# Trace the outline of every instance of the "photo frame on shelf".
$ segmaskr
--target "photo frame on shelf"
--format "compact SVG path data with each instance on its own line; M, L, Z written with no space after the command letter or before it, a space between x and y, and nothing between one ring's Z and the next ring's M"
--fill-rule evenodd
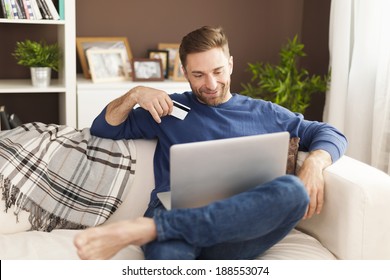
M178 43L159 43L158 45L158 49L161 50L167 50L169 53L169 77L173 77L174 67L176 55L177 57L179 54L179 50L180 44Z
M174 62L174 67L172 79L175 81L186 81L186 78L183 71L181 62L178 53L177 55Z
M90 68L90 72L93 83L104 82L108 82L121 81L125 80L129 78L128 72L126 70L126 57L124 49L90 49L86 51L88 64Z
M138 58L134 58L132 61L132 69L133 69L132 73L133 81L163 81L164 79L163 67L162 64L161 59Z
M126 37L76 37L76 44L77 52L79 56L81 65L83 72L84 78L90 79L91 77L90 68L87 61L86 52L91 49L100 49L104 50L115 49L120 49L125 51L125 70L130 77L131 75L131 68L132 52L128 41Z
M161 59L163 68L164 78L167 79L169 78L169 51L167 50L156 50L152 49L154 50L148 50L148 58L153 59Z

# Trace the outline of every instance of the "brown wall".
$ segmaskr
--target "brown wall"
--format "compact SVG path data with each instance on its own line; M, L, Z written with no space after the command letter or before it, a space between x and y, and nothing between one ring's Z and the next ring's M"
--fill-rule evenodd
M242 89L241 84L250 80L250 73L246 72L247 63L259 61L277 63L279 50L286 40L298 34L305 45L305 49L308 55L302 62L303 66L317 74L322 74L327 71L328 63L328 28L330 5L330 0L210 0L164 0L110 0L108 6L106 0L84 0L76 2L76 36L124 36L128 38L134 57L145 57L148 49L156 48L158 43L179 43L183 35L194 29L204 25L221 26L225 29L230 41L230 47L234 60L234 70L232 78L232 90L238 92ZM9 78L28 77L28 71L22 67L15 65L15 61L9 54L13 49L15 40L20 40L28 38L39 40L40 34L45 33L45 38L50 37L49 42L55 40L56 32L48 27L42 27L39 31L26 25L10 25L0 24L0 38L10 38L10 44L1 43L0 64L8 67L0 67L0 77ZM58 122L55 105L57 101L44 95L31 98L35 100L35 107L52 108L46 113L42 114L38 117L31 119L31 111L20 111L19 106L20 102L27 102L20 96L0 95L0 104L4 104L15 112L19 112L29 121ZM310 119L321 120L323 107L323 95L318 95L305 116ZM81 68L78 61L77 71L81 74Z

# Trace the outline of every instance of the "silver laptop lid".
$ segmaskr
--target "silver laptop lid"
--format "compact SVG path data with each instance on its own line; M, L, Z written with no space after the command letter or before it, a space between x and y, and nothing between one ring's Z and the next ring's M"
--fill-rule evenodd
M247 190L285 174L287 160L289 136L288 132L275 133L207 141L173 145L170 150L171 208L190 208L203 206L217 200L223 199Z

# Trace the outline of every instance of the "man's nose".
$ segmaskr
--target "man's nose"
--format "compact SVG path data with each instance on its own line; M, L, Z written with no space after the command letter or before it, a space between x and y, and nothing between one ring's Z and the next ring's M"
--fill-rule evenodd
M217 87L217 80L214 76L210 75L209 74L206 78L206 85L208 89L215 90Z

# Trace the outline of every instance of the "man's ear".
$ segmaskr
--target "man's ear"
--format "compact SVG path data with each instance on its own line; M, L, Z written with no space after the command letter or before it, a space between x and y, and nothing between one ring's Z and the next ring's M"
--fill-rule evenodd
M230 56L229 60L230 74L231 76L233 72L233 56Z
M184 66L182 65L180 66L182 70L187 81L189 81L188 76L188 74Z

